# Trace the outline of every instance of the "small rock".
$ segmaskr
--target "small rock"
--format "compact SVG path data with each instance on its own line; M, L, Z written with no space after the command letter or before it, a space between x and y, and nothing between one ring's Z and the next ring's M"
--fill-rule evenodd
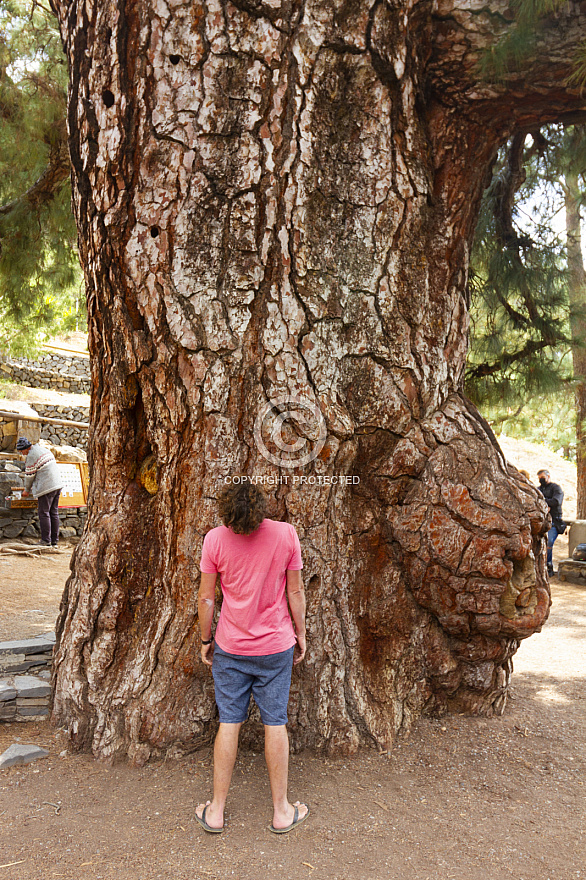
M60 529L60 536L65 539L77 536L75 528L64 527Z
M24 653L20 654L4 654L0 650L0 671L5 670L14 670L26 663L26 656Z
M16 720L32 720L32 718L41 718L49 716L49 710L48 706L16 706Z
M10 701L16 698L17 692L15 688L11 685L5 682L0 682L0 702Z
M0 655L13 653L26 655L44 653L52 650L55 643L55 633L47 633L47 634L28 639L0 642Z
M34 698L28 699L19 697L16 701L17 709L25 708L30 707L47 707L48 703L47 698Z
M18 698L40 698L49 696L51 689L50 685L31 675L14 676L14 685L18 692Z
M15 765L26 764L42 758L48 757L49 753L48 751L32 744L12 744L0 757L0 769L6 769Z
M23 530L24 526L15 524L8 527L4 529L3 537L8 538L14 538L19 536Z
M16 700L0 703L0 721L7 721L14 720L16 713Z

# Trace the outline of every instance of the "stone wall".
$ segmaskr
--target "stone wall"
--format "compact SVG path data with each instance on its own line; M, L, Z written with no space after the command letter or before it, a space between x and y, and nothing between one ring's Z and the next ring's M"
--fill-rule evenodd
M37 508L7 509L4 494L1 499L0 512L0 540L10 540L22 538L33 538L40 539L40 533ZM85 507L77 508L63 508L59 509L60 525L60 538L69 538L81 536L86 519L87 511Z
M0 721L32 721L41 719L49 715L49 704L51 689L49 685L55 639L55 634L51 632L34 638L0 642Z
M67 445L87 449L88 433L87 429L48 424L43 424L41 428L41 438L47 440L56 446ZM56 419L63 419L80 422L89 423L89 407L56 405L33 403L33 407L39 416Z
M55 633L51 632L31 638L0 642L0 675L11 675L36 674L41 671L51 671L53 649L55 642Z
M90 375L89 356L79 355L68 355L53 353L47 353L36 358L34 361L26 358L9 358L13 363L23 367L34 366L49 372L53 372L80 378L90 379Z
M56 355L44 355L34 362L24 358L16 358L0 355L0 373L13 381L30 387L49 388L70 393L90 393L89 359L82 357L71 357Z

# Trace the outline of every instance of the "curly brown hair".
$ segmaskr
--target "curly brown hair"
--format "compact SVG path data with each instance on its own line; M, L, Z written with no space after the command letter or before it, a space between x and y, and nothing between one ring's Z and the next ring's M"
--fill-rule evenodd
M237 534L247 535L253 532L258 528L265 517L265 513L267 500L264 491L259 487L250 483L228 485L222 490L218 498L218 512L224 524Z

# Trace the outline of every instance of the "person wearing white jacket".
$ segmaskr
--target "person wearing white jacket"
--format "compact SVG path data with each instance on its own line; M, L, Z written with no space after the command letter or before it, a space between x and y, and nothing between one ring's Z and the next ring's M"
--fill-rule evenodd
M25 437L21 437L17 442L17 450L26 455L25 468L25 493L30 492L38 501L38 511L41 536L40 546L57 546L60 526L58 509L60 493L63 486L62 477L54 456L49 449L38 444L33 444Z

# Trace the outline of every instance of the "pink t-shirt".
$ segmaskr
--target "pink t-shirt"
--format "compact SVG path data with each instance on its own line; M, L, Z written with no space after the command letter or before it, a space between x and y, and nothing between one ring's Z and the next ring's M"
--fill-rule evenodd
M205 535L203 544L200 571L208 573L220 573L223 601L215 639L220 648L228 653L251 656L274 654L287 650L295 644L296 640L286 598L286 570L302 570L300 543L294 527L290 524L265 518L257 530L248 535L236 534L223 525L213 529Z

